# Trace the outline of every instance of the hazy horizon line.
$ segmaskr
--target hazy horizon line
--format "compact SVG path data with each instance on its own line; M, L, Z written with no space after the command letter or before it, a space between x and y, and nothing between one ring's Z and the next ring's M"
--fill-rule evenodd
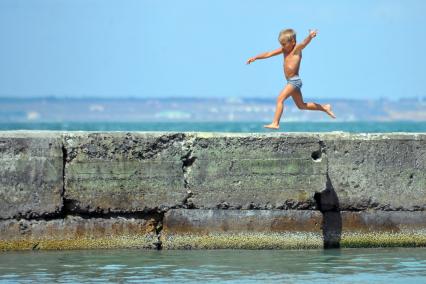
M219 97L211 96L206 97L188 96L180 96L154 97L148 97L150 96L142 97L129 96L115 97L109 97L92 95L90 96L68 96L46 95L39 95L27 97L22 97L4 96L0 95L0 100L35 100L39 99L62 100L90 100L94 99L101 100L245 100L275 100L275 97L271 97L239 96ZM426 96L412 96L408 97L394 97L390 98L386 97L372 98L347 98L337 97L323 98L307 97L304 99L315 100L334 100L357 101L383 101L385 100L390 101L413 100L422 101L426 101Z

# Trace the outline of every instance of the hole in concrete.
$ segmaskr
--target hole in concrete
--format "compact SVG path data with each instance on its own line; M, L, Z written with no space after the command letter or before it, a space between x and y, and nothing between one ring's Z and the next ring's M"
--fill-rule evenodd
M317 150L317 151L312 152L311 156L314 161L321 161L321 158L322 154L321 150Z
M195 161L198 158L196 157L190 157L192 158L187 157L187 158L183 160L183 167L188 167L192 166L192 165Z
M411 186L413 182L414 174L415 173L411 173L409 176L408 186Z

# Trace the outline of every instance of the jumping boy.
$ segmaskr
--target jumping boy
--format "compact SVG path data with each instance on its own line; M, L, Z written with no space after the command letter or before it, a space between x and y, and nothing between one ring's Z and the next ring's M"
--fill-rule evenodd
M296 43L296 32L292 29L281 30L278 39L281 45L278 49L260 54L247 60L247 65L259 59L265 59L282 53L284 56L284 73L287 80L287 84L278 96L274 118L272 123L264 126L265 128L278 129L280 120L283 110L283 103L290 95L299 109L306 110L319 110L325 112L334 119L335 116L331 109L331 105L327 104L323 105L311 102L304 103L301 91L302 82L299 76L299 69L302 56L302 51L317 34L317 30L310 30L308 36L299 44Z

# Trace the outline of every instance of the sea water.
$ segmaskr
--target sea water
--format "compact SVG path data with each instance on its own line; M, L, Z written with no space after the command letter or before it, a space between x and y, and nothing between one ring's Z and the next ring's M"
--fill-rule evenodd
M202 250L170 251L122 250L53 251L0 252L0 283L117 283L174 283L178 282L193 283L251 283L255 282L304 283L426 283L426 248L389 248L361 249L320 250Z
M205 132L269 132L273 131L263 127L264 122L257 122L18 122L0 122L0 130L47 130L70 131L145 131L196 132L200 131ZM381 132L385 133L394 132L426 132L426 121L415 122L411 121L382 122L370 121L346 122L289 122L283 121L280 126L279 132L319 132L340 131L356 133L366 132L367 133L376 133Z

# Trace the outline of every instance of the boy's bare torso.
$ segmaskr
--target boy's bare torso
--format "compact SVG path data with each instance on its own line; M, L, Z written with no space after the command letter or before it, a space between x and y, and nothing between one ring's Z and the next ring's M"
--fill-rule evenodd
M292 78L299 75L300 64L302 57L302 51L317 34L317 30L310 30L308 35L301 43L297 44L294 30L288 29L280 32L279 40L281 47L269 52L265 52L253 57L249 58L245 64L249 64L259 59L265 59L279 54L283 54L284 60L283 66L284 70L284 74L288 82L278 97L276 109L272 123L264 126L264 127L272 129L278 129L281 116L283 109L284 100L291 96L292 96L298 108L306 110L317 110L325 112L334 119L335 116L331 109L331 104L325 104L323 105L311 102L304 103L300 89L302 85L300 79ZM283 36L285 33L287 37Z
M283 64L285 77L288 79L294 76L299 75L299 70L302 57L302 55L301 51L296 51L295 47L292 51L287 54L283 53L284 57L284 62Z

